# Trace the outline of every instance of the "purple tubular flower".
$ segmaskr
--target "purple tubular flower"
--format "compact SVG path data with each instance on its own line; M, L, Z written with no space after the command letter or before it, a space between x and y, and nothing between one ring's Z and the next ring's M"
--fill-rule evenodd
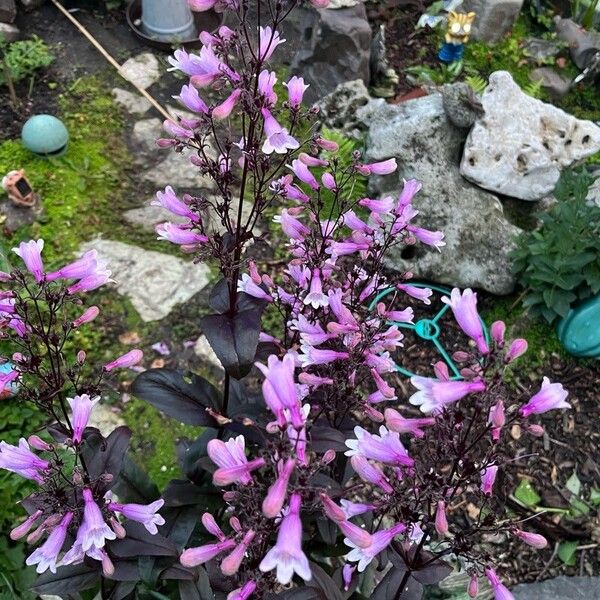
M241 95L241 89L235 89L226 100L225 100L219 105L215 107L212 111L212 115L214 119L221 120L226 118L230 116L238 101Z
M386 197L380 200L376 200L367 198L364 198L359 201L359 205L363 206L367 208L371 211L380 214L388 214L392 209L394 205L394 200L390 197Z
M356 454L351 457L351 462L352 466L361 479L366 482L379 486L385 493L391 494L393 489L388 482L383 472L379 468L368 461L363 455Z
M126 518L143 524L147 531L153 535L158 533L157 527L165 523L164 518L157 513L164 504L164 500L160 499L148 505L135 504L131 503L129 504L109 503L108 509L114 512L119 512Z
M163 125L164 130L170 135L176 138L181 138L190 139L194 137L194 132L190 129L179 124L171 120L166 119L168 120L164 120Z
M239 482L243 485L249 484L252 480L250 473L251 470L259 468L265 464L264 459L255 459L249 462L245 454L245 438L241 435L233 439L231 439L226 442L216 439L211 440L208 444L208 454L212 461L220 467L213 475L213 483L220 486L235 482Z
M63 267L57 271L47 274L46 278L49 282L58 279L81 279L93 275L104 273L106 268L106 261L98 259L98 255L96 250L91 250L86 252L77 260Z
M79 317L72 322L72 327L77 328L84 324L88 323L94 320L98 316L100 311L97 306L91 306Z
M303 161L296 159L292 161L290 168L298 179L304 183L308 185L314 190L320 189L320 184Z
M404 418L397 410L390 408L384 410L384 415L387 427L392 431L400 433L408 433L418 438L422 438L425 434L422 427L433 425L435 422L435 418L430 417L426 418L420 418L412 419Z
M277 31L273 31L271 27L267 26L268 27L260 27L259 32L259 39L258 58L262 61L267 61L271 57L277 46L285 42L286 40L281 38Z
M266 135L266 139L262 147L262 152L266 154L271 154L274 152L278 154L286 154L289 150L293 150L299 148L300 144L295 138L291 136L286 128L282 127L266 107L260 110L264 120L264 130Z
M551 383L547 377L544 377L540 391L531 398L519 411L523 417L527 417L532 414L542 414L550 410L570 408L572 406L566 400L568 393L560 383Z
M309 85L304 83L304 79L301 77L294 76L284 85L288 90L288 101L290 106L295 109L298 109L302 103L303 97L306 90L308 89Z
M72 440L75 444L79 444L82 440L82 436L84 431L87 426L93 407L97 404L100 398L99 396L91 400L88 394L81 394L83 395L78 395L73 398L66 398L72 410L72 419L73 435Z
M244 536L243 540L236 546L228 556L224 558L220 565L222 573L227 576L232 576L237 573L242 562L245 554L248 548L255 536L255 531L249 530Z
M283 209L281 215L277 215L273 218L273 222L280 223L283 231L289 238L297 240L302 240L310 233L310 229L304 225L304 224L289 213L288 209Z
M462 294L458 288L454 288L451 293L451 297L442 296L442 302L450 306L457 322L465 334L475 341L480 352L483 354L489 353L489 348L484 335L483 328L477 309L477 295L469 288L465 289Z
M412 376L411 382L419 391L414 393L410 398L409 402L414 405L420 406L421 411L425 413L435 413L439 412L446 406L461 399L467 395L484 391L486 388L484 381L442 381L431 378L416 376Z
M208 112L208 108L204 101L201 98L197 89L190 85L184 85L181 90L179 96L174 96L184 107L193 112L207 114Z
M133 366L138 364L143 358L143 353L140 349L135 349L130 351L111 362L103 366L104 371L108 372L113 370L117 368L125 368Z
M100 549L104 547L106 540L112 540L116 539L116 535L104 520L100 509L94 500L92 491L86 487L83 491L84 507L83 521L80 528L83 528L81 543L82 551L86 552L92 548Z
M427 245L433 246L441 252L441 247L445 246L447 242L443 241L445 233L438 231L432 231L418 227L408 225L407 230L415 236L418 240Z
M373 510L377 507L373 504L355 503L341 498L342 511L343 509L345 516L349 519L355 516L360 515Z
M184 550L180 557L180 563L186 567L195 567L211 560L223 552L234 548L236 545L235 541L230 539L226 539L217 543L208 544L201 546Z
M327 517L336 523L342 532L352 543L361 548L365 548L371 545L372 541L372 537L367 531L348 521L345 513L343 509L337 506L327 494L321 493L320 495L324 510Z
M301 498L299 494L292 494L287 513L282 519L279 529L276 544L267 553L258 566L261 571L268 572L276 568L276 578L281 585L289 584L295 572L307 582L311 579L312 575L308 560L301 547L302 535L302 524L300 518Z
M501 430L505 423L505 408L501 399L496 404L491 407L488 418L488 424L492 424L492 437L496 442L500 436Z
M498 467L496 466L489 466L481 471L481 484L480 489L485 495L490 496L492 493L493 486L497 475Z
M44 269L41 254L44 247L44 240L41 239L36 241L32 240L20 243L18 248L14 248L11 250L22 259L29 272L33 274L36 281L38 284L42 281L44 276L43 269Z
M67 288L67 292L72 295L81 292L92 291L113 280L110 279L111 271L105 271L102 273L88 275L75 284Z
M19 378L20 374L17 370L12 370L7 373L0 373L0 395L6 391L10 393L14 392L18 388L12 383Z
M397 284L396 288L408 295L421 301L428 306L431 302L429 299L433 292L430 288L421 288L409 285L403 284Z
M514 600L513 594L502 584L494 570L488 567L485 571L487 577L492 587L493 592L495 600Z
M363 175L367 176L372 175L385 175L393 173L397 168L396 158L392 158L385 161L374 163L361 165L357 165L356 169Z
M318 349L308 345L304 344L300 346L302 353L298 357L303 368L314 364L315 365L328 364L335 361L348 359L350 355L346 352L341 352L332 350Z
M505 363L509 363L512 362L521 356L526 352L528 348L528 342L524 339L515 339L511 344L504 358Z
M277 96L274 91L274 87L277 81L277 77L275 72L270 72L265 69L259 74L258 81L258 90L270 107L277 102Z
M268 518L274 518L279 515L281 511L286 498L289 481L295 467L295 460L290 458L286 462L282 468L276 481L270 486L262 505L262 513Z
M476 598L478 594L479 590L479 584L477 574L471 575L467 590L468 596L471 598Z
M355 567L351 565L346 563L343 568L342 573L342 577L344 584L344 590L347 591L349 590L352 582L352 578L355 568ZM329 0L326 1L329 2Z
M13 472L27 479L42 483L44 479L40 472L49 468L49 462L40 458L29 449L29 446L25 438L20 438L18 446L14 446L2 441L0 443L0 468Z
M213 516L209 512L204 512L201 518L202 523L206 530L221 541L225 541L226 537L216 522Z
M226 600L247 600L254 592L257 586L256 582L252 580L249 580L240 588L229 593Z
M373 559L389 545L395 536L405 533L407 527L402 523L398 523L388 529L378 531L372 535L372 544L366 548L360 548L353 544L351 540L345 538L344 543L353 549L346 555L346 560L353 562L358 562L358 571L363 572Z
M21 538L28 533L42 514L42 510L38 510L31 515L21 524L12 529L10 533L10 539L15 541Z
M188 218L193 222L197 222L201 219L189 208L189 206L179 199L171 186L167 186L163 192L159 191L156 194L156 199L151 202L151 205L156 206L160 206L172 213L176 215Z
M403 189L399 197L397 206L396 211L397 214L402 214L403 209L411 203L414 197L420 190L422 186L421 183L416 180L412 179L413 180L404 180L404 184Z
M513 532L514 535L520 539L525 543L530 546L536 549L542 549L547 547L548 543L547 539L542 535L524 531L523 530L515 529Z
M504 339L506 328L505 322L499 320L492 323L490 327L490 332L493 339L498 346L502 347L504 343Z
M241 291L251 296L264 300L268 302L272 302L273 300L272 296L262 288L253 281L249 275L244 273L241 277L241 280L238 281L238 291Z
M166 240L179 245L194 246L208 242L208 237L197 233L191 230L180 227L175 224L168 222L156 226L155 230L158 235L158 240Z
M329 254L334 258L368 250L370 247L370 242L358 242L346 241L344 242L333 242L326 251Z
M441 500L437 502L437 507L435 517L435 528L438 534L443 537L447 534L449 530L448 523L446 515L446 511L445 502Z
M357 426L353 429L357 439L352 439L346 440L346 446L350 449L345 452L346 456L362 455L366 458L392 465L405 466L414 466L414 460L408 456L407 452L400 440L397 432L389 431L382 425L379 430L380 436L371 434L360 426Z
M322 307L328 306L329 303L328 296L323 293L322 289L321 274L319 269L314 269L312 273L309 292L305 297L303 301L305 305L310 305L315 309Z
M26 564L29 566L37 565L36 572L41 574L50 569L51 573L56 573L56 565L57 559L66 538L68 528L73 516L73 512L69 512L64 515L61 521L50 534L45 543L34 551L26 560Z

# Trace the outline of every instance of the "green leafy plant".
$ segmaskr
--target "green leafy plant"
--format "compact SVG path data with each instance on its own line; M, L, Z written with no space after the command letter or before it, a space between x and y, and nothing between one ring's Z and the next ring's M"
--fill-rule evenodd
M469 75L465 78L465 82L472 88L475 93L480 94L484 91L487 86L487 82L484 78L477 74L472 74L474 75Z
M419 84L441 85L455 81L459 77L463 70L463 61L456 61L449 64L440 63L439 67L435 68L422 65L418 65L406 68L405 71L416 78Z
M551 323L558 317L565 317L572 305L600 291L600 207L586 203L586 196L593 179L586 170L568 171L564 173L555 189L556 204L547 212L539 215L542 224L538 230L522 234L517 242L517 247L512 253L514 271L525 289L524 305L535 316L541 316Z
M535 81L530 81L527 85L523 86L522 91L526 94L534 98L540 98L542 94L542 79Z
M52 63L54 59L47 44L40 37L34 36L31 39L18 41L8 44L0 39L0 52L3 62L7 66L10 77L13 82L17 82L33 75L37 70L48 67ZM7 79L3 71L0 71L0 84L7 84Z

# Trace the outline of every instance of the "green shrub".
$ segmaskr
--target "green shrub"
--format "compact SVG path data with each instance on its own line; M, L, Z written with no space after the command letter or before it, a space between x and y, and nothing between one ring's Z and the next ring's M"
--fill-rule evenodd
M548 212L539 215L542 225L538 230L522 234L518 240L517 248L513 252L514 270L526 291L523 305L528 308L533 316L543 316L550 324L558 317L565 317L572 305L600 292L600 207L586 203L586 197L593 178L586 170L568 171L563 174L554 192L557 202Z
M0 53L4 62L9 68L12 80L16 82L31 76L37 70L48 67L53 61L54 57L46 43L41 38L34 36L28 40L16 41L9 44L4 43L0 35ZM6 82L3 69L0 69L0 84L5 84Z

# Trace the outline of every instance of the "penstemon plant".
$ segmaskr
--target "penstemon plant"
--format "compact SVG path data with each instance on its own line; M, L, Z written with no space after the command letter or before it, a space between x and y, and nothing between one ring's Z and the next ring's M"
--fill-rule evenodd
M407 180L398 198L353 199L358 179L395 172L395 159L367 165L357 152L348 166L336 157L337 144L318 135L318 110L301 105L307 84L297 76L284 83L287 98L281 103L275 90L277 75L267 65L282 40L280 27L299 0L249 2L242 0L189 0L193 10L227 10L237 27L200 34L204 45L197 55L178 50L170 63L190 78L178 98L196 116L164 123L169 136L157 144L184 153L199 171L213 180L217 191L212 197L177 196L172 187L158 193L156 202L186 222L158 225L157 233L200 261L214 261L222 274L209 297L211 313L201 318L200 325L226 372L219 388L196 374L166 369L145 370L133 383L133 393L177 420L204 428L196 441L180 448L185 479L172 481L161 493L125 453L132 432L120 426L106 438L87 423L111 370L139 365L143 354L136 349L95 370L72 336L99 315L96 306L85 307L87 293L110 281L110 272L94 251L53 272L46 272L42 259L43 241L31 241L14 248L26 267L1 274L1 334L14 345L13 370L2 376L2 387L19 386L19 401L32 403L49 417L45 435L34 433L16 447L0 443L0 466L37 483L40 489L21 502L29 516L9 534L37 546L26 561L41 574L34 590L76 598L90 588L108 599L161 598L245 600L249 598L336 599L414 600L456 568L469 573L468 596L477 597L480 578L486 576L497 600L513 598L494 570L494 559L480 542L485 534L505 532L538 549L547 546L545 538L511 519L504 508L501 470L511 458L505 432L515 423L534 437L544 433L534 416L569 406L563 386L545 379L538 393L525 397L505 384L505 369L528 349L526 340L505 341L505 324L495 322L487 339L478 314L476 293L455 289L444 299L471 343L452 358L462 366L460 379L452 378L443 362L433 366L432 377L412 377L415 392L407 400L424 414L420 419L406 416L406 402L392 385L393 353L401 352L403 335L395 323L413 322L413 309L396 307L408 296L428 305L432 291L410 284L411 273L390 280L382 265L389 247L420 242L442 249L444 234L418 227L412 202L421 185ZM289 242L285 268L262 274L247 252L257 227L276 211L275 221ZM262 331L261 320L266 310L280 319L279 331ZM466 501L478 507L478 516L467 521L456 509ZM198 92L208 87L222 99L208 104ZM382 302L374 302L383 289L392 290ZM328 0L311 0L313 7L325 8Z

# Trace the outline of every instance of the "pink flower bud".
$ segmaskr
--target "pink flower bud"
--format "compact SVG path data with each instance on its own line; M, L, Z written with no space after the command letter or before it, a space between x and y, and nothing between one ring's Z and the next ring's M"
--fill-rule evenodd
M98 307L92 306L87 309L83 314L72 322L72 326L76 328L83 324L88 323L94 320L98 315L100 311Z
M448 367L445 362L439 361L434 364L433 369L434 367L434 372L437 378L442 381L450 381L450 376L449 372Z
M494 340L499 347L502 347L504 344L504 339L506 328L505 322L499 320L491 324L490 331L491 335Z
M82 350L77 353L77 362L82 365L83 364L85 363L86 357L86 352Z
M460 351L456 351L452 356L453 360L457 362L464 362L468 361L471 357L471 356L468 352Z
M108 372L116 368L124 368L133 366L139 363L143 358L143 352L138 349L134 349L123 355L113 361L109 363L104 366L104 370Z
M321 458L323 464L329 464L335 460L336 454L335 450L331 449L329 449L323 454L322 459Z
M19 539L28 533L42 513L43 511L39 510L30 516L20 525L11 530L10 535L10 539L14 541Z
M511 344L508 351L505 356L504 360L507 364L515 360L525 353L528 348L528 342L524 339L515 339Z
M286 498L289 480L295 467L295 459L288 459L282 469L276 481L271 485L263 502L262 507L263 514L268 518L275 518L280 513Z
M339 150L339 146L336 142L322 138L323 137L318 137L315 141L318 146L327 151L332 152L336 152Z
M325 493L321 493L320 496L323 507L325 513L328 518L335 522L341 522L346 520L346 515L342 508L341 508Z
M530 532L522 531L524 530L514 529L513 534L520 539L528 545L537 549L542 549L546 547L548 543L545 537L541 535Z
M467 591L470 598L474 598L478 596L479 587L478 578L476 574L472 574L468 585L468 589Z
M541 437L543 436L545 431L543 427L543 426L536 424L530 424L526 427L526 431L535 437Z
M205 511L201 518L202 523L206 530L221 541L225 540L226 536L216 522L213 516L209 513Z
M29 445L34 448L41 451L52 451L53 447L52 445L46 442L36 435L31 435L28 439Z
M437 508L435 518L435 528L437 532L440 536L444 536L448 533L449 529L446 514L445 502L441 500L437 504Z

